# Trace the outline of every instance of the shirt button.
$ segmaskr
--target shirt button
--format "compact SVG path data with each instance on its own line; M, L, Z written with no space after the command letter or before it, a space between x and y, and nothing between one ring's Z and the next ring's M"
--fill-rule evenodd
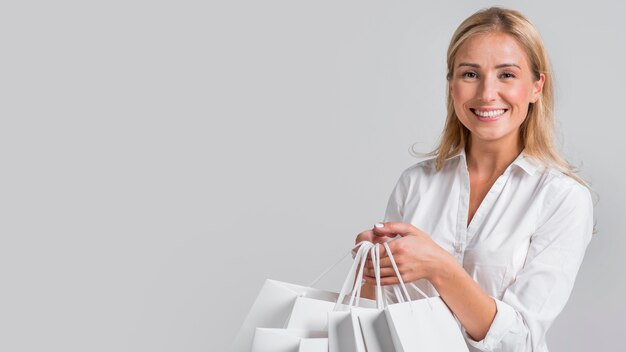
M455 251L458 253L462 253L463 249L462 250L462 245L460 244L455 244Z

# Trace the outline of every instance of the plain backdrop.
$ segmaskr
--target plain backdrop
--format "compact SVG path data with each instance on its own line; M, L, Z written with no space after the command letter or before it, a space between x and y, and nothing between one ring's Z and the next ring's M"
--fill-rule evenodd
M622 270L626 265L624 160L626 31L625 2L467 1L326 1L60 1L4 2L0 7L0 351L226 351L266 277L306 285L350 249L356 235L382 219L389 194L401 172L417 161L407 150L429 151L439 138L445 115L445 52L452 32L463 19L479 9L493 5L516 8L528 16L541 31L555 71L559 144L564 154L592 184L599 197L595 212L599 231L590 244L569 303L548 334L551 351L610 351L623 346L626 286ZM349 264L347 259L319 283L320 288L336 290Z

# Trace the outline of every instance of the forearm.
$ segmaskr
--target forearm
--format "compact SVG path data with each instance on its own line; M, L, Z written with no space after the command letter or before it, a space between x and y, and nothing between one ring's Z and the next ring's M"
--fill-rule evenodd
M482 340L486 335L496 315L496 303L460 265L450 256L446 256L441 262L436 274L431 277L430 281L441 296L444 301L455 314L471 338L477 341Z

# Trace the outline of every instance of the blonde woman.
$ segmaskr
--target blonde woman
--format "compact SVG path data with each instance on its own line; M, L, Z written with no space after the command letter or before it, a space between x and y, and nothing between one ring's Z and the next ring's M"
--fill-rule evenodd
M559 156L554 140L552 76L546 51L535 27L519 12L498 8L491 8L476 13L465 20L454 33L447 53L448 73L448 115L440 143L427 159L419 162L404 171L390 197L384 221L357 236L357 242L365 239L380 242L394 238L389 244L404 281L413 282L433 295L439 294L459 320L471 351L547 351L545 333L566 304L593 230L593 206L589 188L575 175L571 166ZM381 260L382 284L389 285L398 283L388 257ZM368 262L364 294L372 296L373 270Z

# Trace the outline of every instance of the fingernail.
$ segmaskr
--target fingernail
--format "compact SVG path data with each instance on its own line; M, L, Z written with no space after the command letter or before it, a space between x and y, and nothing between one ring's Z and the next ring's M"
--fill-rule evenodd
M384 226L384 224L382 223L377 223L376 222L375 227L379 228L383 228Z

